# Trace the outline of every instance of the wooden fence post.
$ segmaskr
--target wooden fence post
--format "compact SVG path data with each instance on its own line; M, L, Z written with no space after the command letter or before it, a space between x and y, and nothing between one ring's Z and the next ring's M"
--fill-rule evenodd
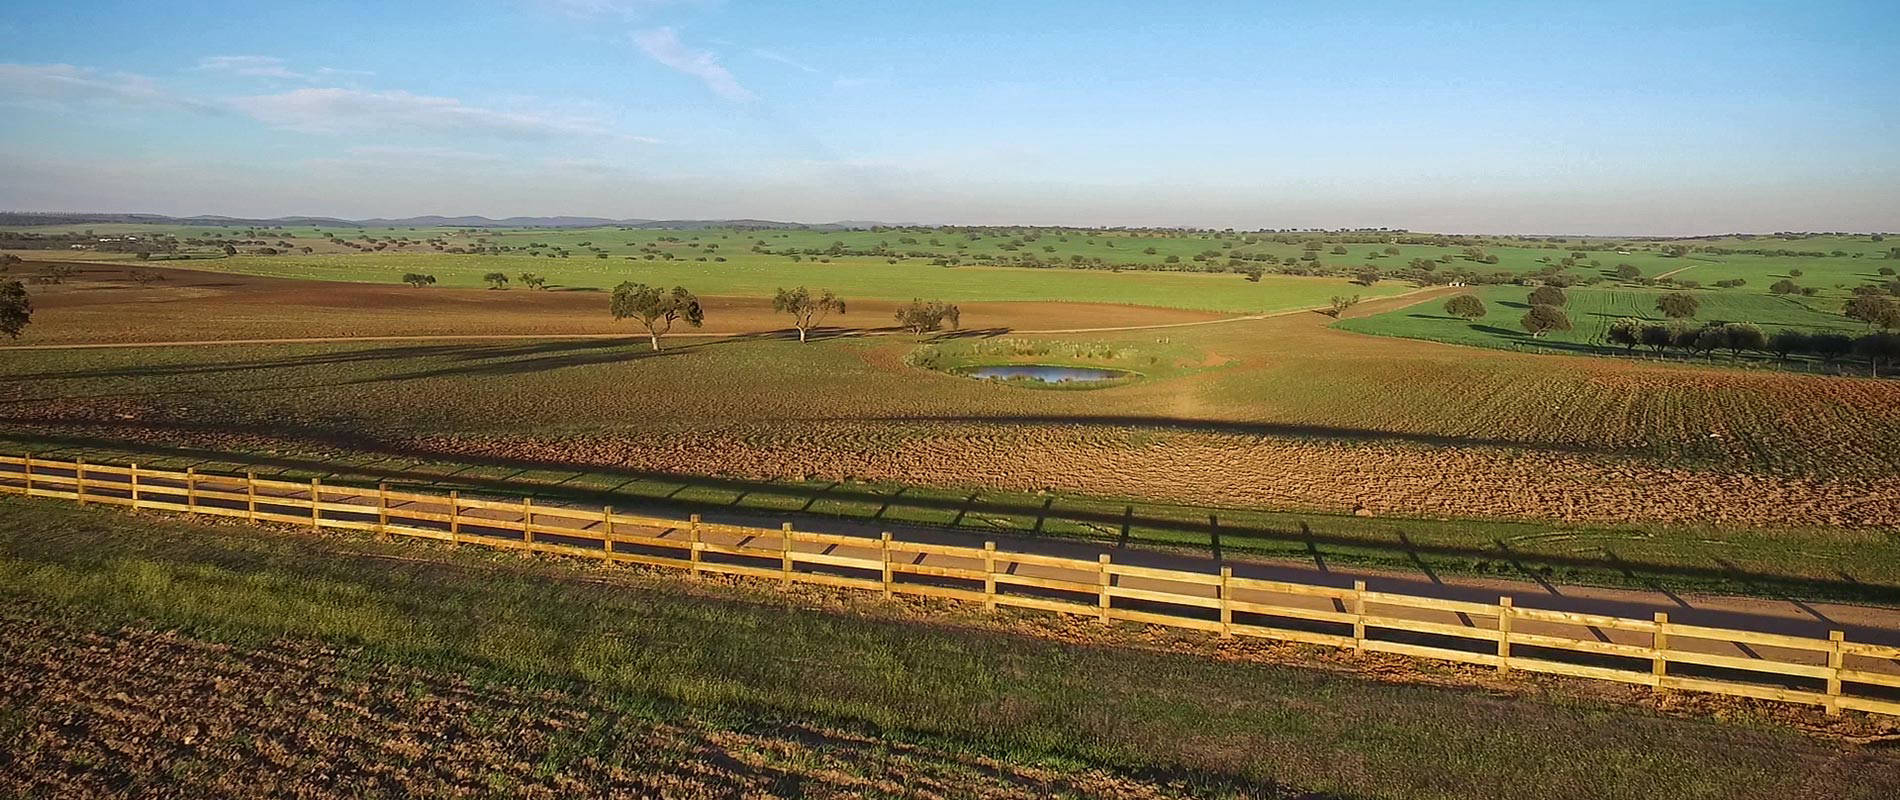
M996 600L995 557L996 547L993 541L984 542L983 561L985 577L984 588L984 607L986 611L994 611L996 607Z
M255 522L257 514L257 492L255 480L255 475L253 471L246 471L247 520Z
M786 522L781 525L781 584L782 588L789 588L791 584L793 568L792 553L792 523Z
M1354 582L1350 611L1354 618L1353 623L1353 646L1356 651L1363 651L1366 635L1364 594L1366 590L1366 583L1361 579Z
M522 529L523 541L529 551L533 552L535 543L533 521L533 510L531 497L524 497L522 504Z
M23 466L25 489L25 494L30 496L33 489L33 454L30 452L26 452L23 458Z
M140 491L138 466L135 462L129 465L129 482L131 506L134 510L138 510L140 503Z
M881 581L882 580L883 597L888 600L893 596L893 574L890 547L892 539L892 534L887 531L881 533L880 542L882 569Z
M313 477L310 482L311 519L312 531L320 530L320 518L321 487L319 479Z
M83 458L77 458L74 463L74 487L75 495L78 505L82 506L86 505L84 479L84 472L85 462Z
M1232 611L1230 603L1230 590L1229 585L1232 574L1232 566L1221 566L1220 571L1220 583L1218 588L1220 608L1219 607L1221 629L1220 638L1232 638Z
M378 517L377 528L378 538L385 541L389 540L388 529L389 508L388 497L388 487L386 482L378 482Z
M1840 675L1843 668L1844 660L1843 646L1844 642L1844 631L1834 630L1829 633L1830 648L1828 652L1828 665L1830 673L1827 678L1826 691L1828 698L1826 705L1826 715L1837 716L1841 713L1840 698L1842 691L1842 683Z
M195 467L187 467L186 474L186 490L187 508L188 512L195 513L197 504L196 485L196 476Z
M1509 662L1510 652L1510 638L1512 630L1513 606L1513 599L1507 595L1499 598L1499 609L1497 629L1499 637L1497 642L1498 672L1502 674L1508 674L1510 670Z
M603 551L610 560L614 550L614 526L613 517L614 511L612 506L604 506L602 514L603 530Z
M702 542L701 519L701 514L692 514L689 518L689 527L691 572L694 577L701 575L702 551L701 546Z
M449 494L449 529L451 541L459 543L459 530L460 526L459 515L459 490L451 490Z
M1667 674L1667 663L1664 652L1669 646L1669 639L1667 631L1668 617L1667 612L1656 612L1653 617L1656 629L1652 637L1652 644L1654 651L1652 667L1652 674L1656 681L1656 685L1659 690L1664 688L1663 682Z
M1111 562L1111 556L1105 553L1098 556L1098 621L1105 623L1109 622L1110 596L1109 591L1111 579L1108 567Z

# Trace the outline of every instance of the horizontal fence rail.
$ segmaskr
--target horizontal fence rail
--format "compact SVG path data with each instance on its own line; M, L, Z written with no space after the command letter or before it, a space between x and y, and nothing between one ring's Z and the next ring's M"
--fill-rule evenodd
M536 503L533 499L503 500L390 490L263 478L43 459L0 455L0 492L118 506L421 538L768 580L964 601L990 608L1011 607L1204 631L1224 638L1253 637L1477 664L1505 673L1517 670L1818 706L1835 715L1845 709L1900 716L1900 647L1846 641L1840 630L1825 639L1674 623L1663 613L1638 619L1518 607L1508 595L1491 604L1371 591L1360 581L1350 588L1236 577L1230 567L1199 571L1116 564L1107 553L1090 560L976 547L799 531L788 522L776 529L706 523L697 514L683 520Z

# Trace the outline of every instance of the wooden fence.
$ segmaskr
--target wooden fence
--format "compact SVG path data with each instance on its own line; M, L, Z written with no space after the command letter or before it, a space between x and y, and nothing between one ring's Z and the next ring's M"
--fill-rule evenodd
M1349 588L1237 577L1229 567L1200 571L1116 564L1104 553L1093 561L997 549L993 541L979 548L859 536L712 524L695 515L683 520L517 501L341 486L237 476L40 459L0 455L0 492L103 504L414 537L763 579L981 603L984 608L1015 607L1204 631L1223 637L1257 637L1486 665L1504 673L1520 670L1819 706L1834 715L1845 709L1900 716L1900 647L1848 641L1836 630L1826 639L1671 622L1665 613L1639 619L1520 607L1508 595L1491 604L1369 591L1361 581Z

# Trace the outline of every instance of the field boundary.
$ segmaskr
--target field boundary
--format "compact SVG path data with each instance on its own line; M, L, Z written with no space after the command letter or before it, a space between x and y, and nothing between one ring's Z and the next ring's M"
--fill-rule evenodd
M1091 560L958 545L798 531L788 522L773 528L704 523L698 514L684 520L536 503L531 497L504 500L391 490L386 482L373 489L232 475L43 459L0 455L0 493L105 505L372 533L380 538L402 536L775 581L785 588L795 583L964 601L991 610L1009 607L1202 631L1224 638L1251 637L1483 665L1506 675L1515 670L1816 706L1832 715L1848 709L1900 717L1900 647L1848 641L1837 629L1827 639L1669 622L1666 612L1647 620L1520 607L1507 595L1494 604L1371 591L1359 580L1350 588L1236 577L1230 567L1202 571L1115 564L1108 553Z

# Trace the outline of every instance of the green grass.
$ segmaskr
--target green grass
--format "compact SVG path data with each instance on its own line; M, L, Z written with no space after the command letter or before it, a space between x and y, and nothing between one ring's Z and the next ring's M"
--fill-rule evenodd
M1622 353L1625 349L1606 340L1607 330L1617 319L1629 317L1651 321L1668 321L1655 305L1665 290L1633 287L1568 289L1567 313L1573 329L1535 337L1524 331L1518 321L1528 308L1526 298L1531 290L1520 285L1472 287L1466 292L1477 296L1486 304L1488 315L1471 321L1445 313L1443 299L1337 323L1335 327L1356 332L1503 349ZM1752 284L1734 289L1694 290L1701 303L1697 316L1687 321L1693 324L1737 322L1753 322L1769 332L1782 328L1834 331L1852 335L1866 332L1866 325L1838 313L1846 293L1830 292L1818 297L1774 295Z
M291 637L362 649L362 658L526 686L573 686L651 717L711 719L736 728L752 720L810 720L889 740L928 742L1019 762L1086 765L1351 796L1407 798L1634 797L1710 798L1781 797L1807 792L1844 797L1886 797L1900 780L1900 763L1888 752L1821 743L1765 721L1725 724L1674 718L1558 694L1501 698L1467 690L1374 683L1321 672L1144 649L1074 645L1017 635L981 623L924 625L893 616L872 599L838 613L794 609L764 589L702 585L676 576L644 577L597 565L537 560L533 569L507 555L151 519L12 498L0 500L0 595L16 613L45 614L76 624L137 624L252 647Z

